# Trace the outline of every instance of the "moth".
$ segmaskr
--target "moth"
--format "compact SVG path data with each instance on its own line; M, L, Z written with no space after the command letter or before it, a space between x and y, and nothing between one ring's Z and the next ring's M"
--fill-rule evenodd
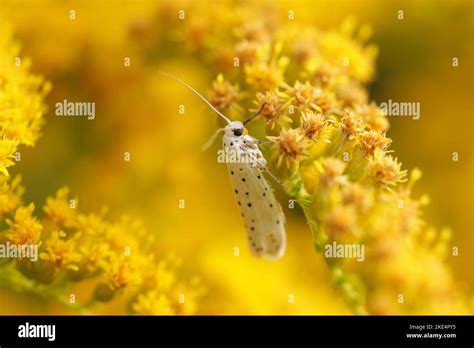
M251 253L255 256L273 260L279 259L284 255L286 247L285 217L281 206L276 199L272 188L263 175L265 173L284 186L268 169L266 161L259 146L262 142L249 135L245 125L261 113L265 105L256 113L243 122L231 120L218 110L197 91L187 83L176 77L164 72L160 73L177 81L189 89L199 97L228 124L224 128L218 129L207 145L212 143L219 132L223 131L223 149L225 154L230 154L226 162L234 193L237 200L248 236L248 243Z

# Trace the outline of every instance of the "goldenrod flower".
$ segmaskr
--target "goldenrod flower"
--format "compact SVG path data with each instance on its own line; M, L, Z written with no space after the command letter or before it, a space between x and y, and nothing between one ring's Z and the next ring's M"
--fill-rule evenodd
M248 85L257 90L272 90L278 87L284 80L284 72L288 64L288 58L284 56L281 56L281 45L276 45L270 58L266 58L269 54L271 49L270 45L267 44L260 49L258 53L259 60L258 58L254 63L244 65L244 69L246 77L246 81Z
M99 215L94 213L88 214L77 214L77 229L82 233L86 235L93 236L100 236L104 235L108 226L104 221L103 213Z
M202 49L206 44L207 34L206 36L207 31L206 24L204 18L196 17L192 17L187 24L184 29L184 41L186 48L192 51L196 51Z
M135 267L134 259L130 257L123 254L112 254L109 260L105 262L103 267L106 273L108 284L111 290L119 289L128 286L132 286L140 284L143 278L140 275L139 269Z
M141 315L170 315L175 314L175 309L173 309L171 301L164 294L159 292L155 290L153 290L143 294L138 295L136 302L132 303L132 308L135 313Z
M313 44L313 38L306 38L302 37L295 41L292 46L292 51L294 59L300 64L304 64L310 60L317 55L317 50Z
M341 184L346 182L347 178L344 174L345 169L347 165L342 161L336 158L328 157L323 160L321 164L321 183L327 186L337 184Z
M355 211L353 207L349 205L344 206L335 206L324 216L323 221L325 225L329 240L333 241L334 240L340 242L348 242L356 240L360 235L360 230L357 225L357 216Z
M376 131L370 130L371 131L366 131L358 134L357 139L360 146L365 153L369 155L373 155L378 150L385 151L392 141L391 139L386 137L385 134Z
M125 216L115 224L104 220L104 212L97 214L85 214L78 212L76 216L76 224L68 228L68 233L58 230L51 230L51 216L63 216L63 214L49 214L42 222L33 216L34 205L21 206L23 189L20 185L20 178L15 178L11 183L5 176L1 178L0 200L11 198L10 205L5 207L4 213L8 215L14 212L14 217L4 219L9 228L5 238L16 244L35 244L41 247L39 257L41 261L36 263L32 262L28 259L18 260L13 275L8 279L13 289L19 289L49 298L57 296L38 284L59 281L57 299L62 303L61 299L68 295L60 292L60 287L64 285L64 292L68 291L69 286L86 278L94 278L99 281L89 305L93 305L97 301L110 301L120 289L127 288L133 297L152 290L165 291L170 298L177 300L173 302L174 313L195 313L197 305L194 299L201 294L200 287L192 282L184 289L176 274L178 262L172 259L157 262L157 268L150 268L149 264L155 264L155 255L149 251L150 239L140 222ZM66 200L68 190L63 188L56 198L49 198L48 213L57 212ZM179 301L181 292L186 292L186 302L182 304ZM66 278L62 274L71 270L75 271ZM67 221L68 219L59 218L54 221Z
M244 106L253 103L249 110L255 113L263 104L262 117L266 122L266 136L272 143L270 165L288 185L287 192L302 205L313 233L317 250L321 251L326 242L333 240L344 243L364 243L368 257L366 262L354 263L347 259L340 262L327 261L334 282L355 313L430 313L437 298L436 291L452 290L454 282L445 276L447 267L435 254L434 250L424 250L415 239L405 240L408 235L425 236L419 209L424 200L413 199L410 194L414 179L405 184L407 171L401 169L401 162L386 153L392 141L386 134L389 124L386 116L378 106L369 100L365 85L373 76L377 48L366 43L370 30L364 26L358 29L353 21L347 21L337 30L324 32L312 27L281 23L275 18L263 19L260 26L241 26L242 16L220 17L219 22L213 22L213 30L233 25L234 21L240 24L234 37L223 35L213 43L217 53L204 59L213 68L220 54L228 45L238 52L244 68L235 70L230 76L250 91L239 103ZM422 250L420 256L425 267L435 270L446 279L447 287L430 283L424 275L412 270L416 253ZM426 304L416 308L411 301L409 306L393 305L400 288L411 298L427 298ZM463 296L459 294L454 298L445 302L464 309ZM391 277L382 277L386 263L393 269ZM267 30L277 23L283 29L275 31ZM425 289L420 285L424 282L430 285ZM443 243L435 251L441 253ZM290 118L295 128L290 129Z
M21 144L33 146L38 138L43 124L43 117L45 110L44 97L51 88L50 83L45 83L41 77L33 75L28 71L32 62L27 58L22 58L21 65L14 65L20 55L19 46L13 39L13 30L10 24L2 18L2 38L0 42L0 65L2 69L0 81L0 174L8 175L7 168L15 164L12 158L17 150L17 146Z
M368 96L367 92L360 83L355 81L352 81L347 83L341 84L337 89L337 94L339 99L341 100L344 107L350 107L355 108L361 105L365 105L367 102Z
M298 129L282 129L279 136L272 136L267 138L273 142L273 146L275 150L276 156L276 163L279 168L283 163L286 168L291 168L296 163L302 160L307 154L307 141L303 133Z
M325 60L317 59L309 60L305 66L308 71L308 75L319 85L323 86L327 86L333 84L336 77L340 74L340 70L339 66L323 61Z
M242 24L234 29L234 34L237 39L245 40L257 42L267 42L269 34L265 26L264 22L259 20L253 21L244 20Z
M346 110L345 114L341 119L341 125L345 135L349 137L349 139L354 139L358 133L359 134L364 129L364 125L363 120L354 113L354 112Z
M278 69L273 68L265 64L261 63L254 63L250 65L246 65L245 69L247 77L246 81L250 86L254 86L255 88L261 90L277 88L283 80L283 76L282 72Z
M40 223L32 214L35 208L33 203L31 203L25 207L21 206L16 209L13 221L7 218L6 221L10 228L6 236L9 240L16 244L37 244L40 240L43 227Z
M22 201L21 197L24 192L24 188L20 185L21 177L17 176L13 179L11 183L8 182L8 178L0 175L0 218L2 218L5 214L10 213L16 209L20 205Z
M377 50L373 45L363 46L363 42L356 40L352 37L355 25L348 20L341 26L341 30L337 31L330 31L322 33L319 40L318 45L322 56L329 62L339 64L345 59L351 62L345 69L344 74L362 82L370 81L374 73L374 61L377 55Z
M253 62L257 59L258 51L262 46L258 42L245 40L242 40L236 44L235 49L235 56L239 58L240 64L245 65Z
M152 234L146 232L142 223L137 219L124 217L116 221L109 221L104 211L85 214L79 210L77 198L69 199L67 187L62 188L52 197L47 197L44 209L44 217L40 219L34 213L35 204L23 204L24 189L20 184L20 177L9 178L7 169L15 163L14 159L20 145L34 146L39 136L44 120L45 107L44 98L52 86L41 77L33 75L29 72L31 61L20 54L18 43L12 39L13 28L8 23L2 20L2 35L0 41L0 65L2 69L0 76L0 224L5 227L3 238L15 244L32 244L39 247L39 262L26 258L0 264L1 286L16 292L30 294L74 308L79 307L85 310L93 310L96 301L106 301L119 294L123 296L124 312L128 310L138 295L161 288L159 284L166 284L169 298L179 298L171 294L183 291L183 280L178 280L177 269L170 269L167 274L160 272L151 276L156 270L149 264L159 263L159 257L153 249ZM84 278L97 288L91 298L75 304L66 300ZM175 313L196 310L194 283L190 282L186 304L175 306ZM54 71L64 71L65 66L71 66L66 58L51 54L61 66L54 66ZM140 287L142 280L152 278L153 282L147 283L147 290ZM127 292L117 291L127 287Z
M369 127L371 129L378 132L384 132L388 129L389 125L387 118L383 111L373 102L372 103L359 105L356 107L355 112L362 117L365 122Z
M41 259L52 263L55 270L66 269L76 271L80 268L76 265L81 259L81 255L76 250L76 238L66 239L66 232L56 230L52 232L51 236L45 241L44 246L47 251L40 254Z
M373 190L369 187L365 187L358 183L348 183L342 190L342 202L347 205L353 205L358 211L365 212L375 203L373 197Z
M76 213L77 199L72 200L72 202L68 200L68 196L69 190L66 186L58 190L55 197L47 197L46 204L43 209L49 219L58 227L73 227L77 224L76 220L77 218Z
M140 315L163 314L192 314L196 312L197 306L196 299L202 295L203 289L198 279L194 278L188 283L184 283L178 280L176 276L176 271L179 266L180 260L169 254L167 259L163 260L158 263L156 271L153 270L147 274L143 286L148 290L138 296L136 300L132 305L133 312Z
M301 127L305 136L310 140L319 140L320 136L327 124L325 118L319 113L311 111L305 112L307 113L302 112L301 121Z
M276 124L280 127L285 127L292 122L292 119L286 115L286 111L287 104L285 104L283 99L281 96L281 92L277 89L263 93L258 92L256 95L256 101L254 101L255 107L248 110L254 113L258 112L261 108L261 115L270 129L274 129Z
M97 271L100 267L106 263L111 254L111 250L110 246L106 243L100 240L96 241L94 240L88 243L86 242L79 247L79 249L81 256L81 263L80 268L84 268L85 273L93 273Z
M4 138L5 139L0 139L0 173L1 173L8 176L8 172L7 168L13 165L14 165L14 161L11 159L13 158L17 148L18 142L17 140L13 140Z
M321 90L312 86L308 81L303 84L298 81L297 80L293 86L285 85L285 93L288 97L291 102L294 103L298 111L311 110L316 110L320 111L324 108L316 103L320 98L322 94ZM327 105L324 103L320 103L325 107Z

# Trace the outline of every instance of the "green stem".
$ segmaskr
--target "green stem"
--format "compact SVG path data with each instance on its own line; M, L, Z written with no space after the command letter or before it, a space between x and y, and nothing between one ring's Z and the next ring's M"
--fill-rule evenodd
M37 298L39 300L52 300L66 307L77 310L82 314L89 314L88 307L90 303L81 304L79 303L71 303L68 299L68 289L70 289L70 285L65 278L65 276L59 278L49 285L40 284L33 280L26 277L17 270L14 262L0 267L0 286L10 290L16 293L30 295Z
M324 245L328 237L319 232L317 221L311 215L309 202L301 200L297 200L302 208L305 215L313 236L315 248L318 253L322 255L331 274L331 279L334 286L339 289L345 301L354 313L360 315L364 315L368 314L367 310L364 304L364 295L361 286L356 285L360 282L355 279L356 276L348 273L341 268L338 264L330 263L326 257L324 257Z

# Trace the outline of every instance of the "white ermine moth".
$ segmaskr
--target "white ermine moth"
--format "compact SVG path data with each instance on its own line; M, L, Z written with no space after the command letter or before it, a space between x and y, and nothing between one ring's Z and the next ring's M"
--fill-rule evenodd
M266 172L271 175L267 168L267 163L259 147L260 141L247 134L245 124L255 118L263 108L257 113L244 122L232 121L211 105L206 99L187 83L165 72L159 72L181 83L197 95L213 110L226 121L227 125L218 131L224 131L223 141L224 151L233 160L226 160L227 165L235 196L237 200L248 236L248 244L252 253L257 256L275 260L280 258L284 255L286 247L285 217L283 211L263 173Z

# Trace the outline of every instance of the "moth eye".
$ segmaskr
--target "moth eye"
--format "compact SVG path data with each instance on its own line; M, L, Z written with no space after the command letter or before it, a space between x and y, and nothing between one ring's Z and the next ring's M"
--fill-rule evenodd
M235 128L237 129L233 129L233 134L236 136L241 136L243 133L243 129L241 128Z

